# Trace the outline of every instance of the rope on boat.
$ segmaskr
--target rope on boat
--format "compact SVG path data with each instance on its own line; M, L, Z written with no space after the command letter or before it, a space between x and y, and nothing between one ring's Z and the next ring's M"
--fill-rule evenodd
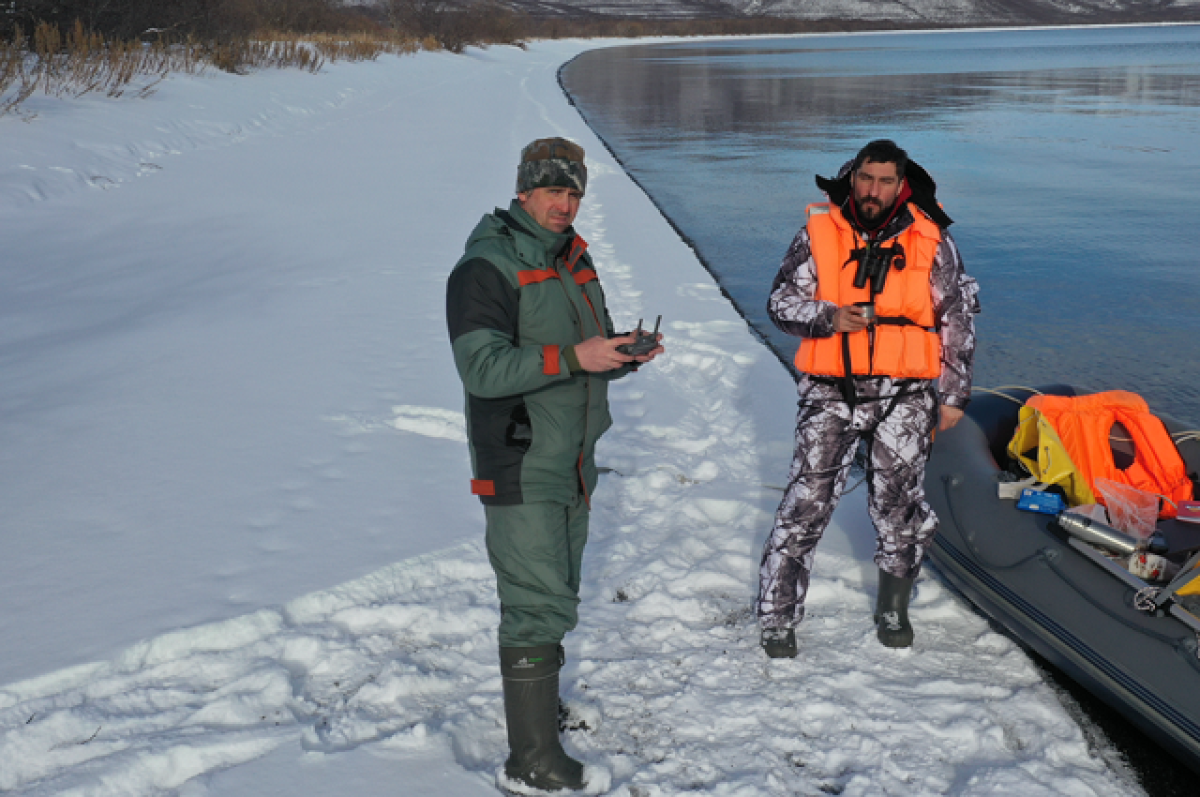
M977 391L998 396L1023 406L1025 401L1001 391L1012 390L1019 390L1038 395L1043 395L1041 391L1027 386L1012 385L993 388L978 386L972 386L971 390L972 394ZM1185 430L1169 434L1177 446L1188 441L1200 442L1200 430ZM1116 437L1110 435L1110 439L1120 442L1133 442L1131 438Z
M1154 613L1159 607L1157 599L1161 592L1161 589L1151 586L1147 586L1138 590L1133 599L1134 606L1139 610L1146 613Z
M1038 395L1042 395L1041 391L1031 387L1012 385L1014 386L1002 386L995 388L989 388L978 386L972 386L971 392L979 391L999 396L1018 404L1024 405L1024 400L1000 391L1011 390L1019 390Z

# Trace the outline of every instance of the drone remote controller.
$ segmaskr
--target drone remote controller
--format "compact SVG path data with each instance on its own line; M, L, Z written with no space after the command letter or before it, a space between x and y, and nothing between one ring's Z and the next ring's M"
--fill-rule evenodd
M616 346L617 351L630 356L644 356L658 347L658 333L662 316L659 315L653 332L648 334L643 331L642 326L643 319L639 319L636 331L637 338L634 343Z

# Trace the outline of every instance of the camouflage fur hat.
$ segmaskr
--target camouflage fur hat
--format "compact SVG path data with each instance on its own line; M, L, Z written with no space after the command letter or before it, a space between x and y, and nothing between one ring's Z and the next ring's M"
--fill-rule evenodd
M522 150L520 163L517 172L516 193L523 193L544 187L560 187L573 188L582 192L586 190L587 175L584 150L577 144L562 138L546 138L533 141Z

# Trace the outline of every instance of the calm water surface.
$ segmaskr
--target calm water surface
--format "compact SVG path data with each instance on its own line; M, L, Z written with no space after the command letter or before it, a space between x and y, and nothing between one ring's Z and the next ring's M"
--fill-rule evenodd
M809 203L823 200L812 175L831 176L866 140L893 137L934 176L969 270L983 287L975 384L986 386L1064 381L1092 389L1133 388L1163 412L1200 424L1200 26L1179 27L826 36L637 46L590 51L563 68L562 82L588 121L685 236L691 240L747 320L789 361L797 343L774 329L764 314L769 285Z

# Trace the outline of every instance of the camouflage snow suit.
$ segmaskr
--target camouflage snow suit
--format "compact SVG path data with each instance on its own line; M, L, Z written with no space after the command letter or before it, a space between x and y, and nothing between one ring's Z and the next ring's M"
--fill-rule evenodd
M976 281L965 274L956 244L945 230L929 275L935 318L942 345L942 371L938 380L896 380L889 377L856 377L858 401L853 408L846 402L836 381L802 374L798 387L800 397L794 458L784 496L765 547L761 566L757 612L762 628L793 628L802 620L815 549L844 490L859 441L866 440L868 509L877 533L874 561L880 569L900 578L915 578L936 532L938 520L924 498L923 477L941 404L964 408L969 397L975 338L973 316L979 310ZM773 286L767 309L772 320L783 332L802 337L832 336L835 305L815 299L818 273L811 253L807 228L802 228L790 246ZM910 211L904 208L875 235L880 242L895 237L914 221Z

